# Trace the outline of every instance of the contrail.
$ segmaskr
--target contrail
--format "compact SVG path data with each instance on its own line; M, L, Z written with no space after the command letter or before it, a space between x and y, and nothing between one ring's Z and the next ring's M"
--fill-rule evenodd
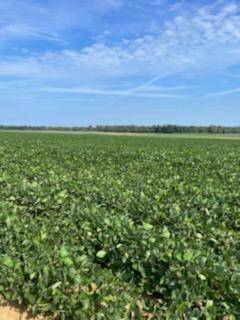
M155 82L156 82L160 79L165 77L169 74L163 74L165 75L158 76L153 78L149 81L141 85L128 90L128 91L117 99L114 100L109 103L112 104L113 104L120 100L120 99L131 96L134 93L140 90L148 87Z
M225 90L227 91L222 91L210 93L205 95L204 98L208 98L222 96L228 95L240 92L240 88L233 88L235 89Z

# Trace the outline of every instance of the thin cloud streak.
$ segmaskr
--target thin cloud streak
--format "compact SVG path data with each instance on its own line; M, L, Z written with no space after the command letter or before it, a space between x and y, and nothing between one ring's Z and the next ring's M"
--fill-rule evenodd
M44 40L51 41L63 42L64 41L62 37L57 33L50 32L44 31L38 28L29 26L24 24L10 24L4 26L0 28L0 35L2 36L11 37L9 36L15 37L19 37L23 38L26 37L42 39Z
M135 94L139 91L140 91L147 88L152 85L152 84L165 77L165 75L160 75L162 76L155 77L149 81L141 85L128 90L125 94L124 92L118 99L111 101L111 104L113 104L120 100L120 99L125 98L126 98Z
M161 92L163 93L154 93L140 92L140 90L138 86L138 91L132 91L132 89L128 90L114 90L100 89L84 87L65 88L53 87L45 87L47 88L42 88L41 91L49 92L53 93L76 94L87 94L91 95L110 96L122 97L124 96L131 95L135 97L150 98L186 98L186 96L182 95L177 95ZM148 83L150 84L150 80Z
M238 93L240 92L240 88L236 88L234 89L228 90L216 92L210 93L204 96L204 98L211 98L220 96L224 96L233 94Z

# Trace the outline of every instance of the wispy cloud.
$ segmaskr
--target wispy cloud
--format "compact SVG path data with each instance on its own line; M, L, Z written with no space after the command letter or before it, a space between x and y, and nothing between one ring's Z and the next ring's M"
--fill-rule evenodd
M12 44L10 51L4 50L0 56L0 77L17 78L23 83L27 80L40 82L39 88L49 84L41 91L49 94L54 93L59 95L59 99L81 99L80 95L104 96L109 97L112 103L124 98L169 99L178 99L190 97L188 92L189 86L182 85L165 87L158 85L168 78L175 75L190 75L218 73L226 74L231 67L240 63L240 4L236 1L214 1L207 5L189 5L186 0L170 3L165 0L151 0L146 12L143 0L132 3L125 0L103 0L83 1L80 7L77 0L66 0L46 2L27 0L20 6L19 1L9 0L8 5L0 2L0 45L6 41L12 41L17 38L17 51ZM111 12L119 12L124 13L124 9L144 11L146 15L155 8L161 11L164 2L171 14L165 17L161 16L157 22L153 19L154 28L142 28L140 34L115 38L112 29L99 32L95 30L96 37L89 37L87 41L81 41L85 30L86 34L91 28L93 15L97 19ZM221 90L207 94L203 98L209 98L239 93L239 88L228 90ZM122 89L120 83L124 78L129 80L128 88ZM76 30L74 41L64 42L65 38L71 38L71 30ZM103 83L113 83L116 89L108 87L103 87ZM25 84L32 92L37 89ZM27 50L23 52L25 39ZM0 88L4 89L7 84L1 84ZM32 45L31 40L41 45ZM237 78L239 75L230 75ZM110 20L114 26L115 21Z
M229 95L233 94L240 93L240 88L235 88L233 89L222 91L215 92L206 94L204 97L205 98L211 98L216 97Z
M22 37L20 38L29 37L36 38L53 41L63 41L63 40L58 33L54 33L43 31L41 29L22 24L10 24L0 27L0 35L10 37L10 36L15 37Z
M193 72L212 72L223 69L240 62L239 52L240 48L240 21L239 16L240 6L234 1L225 5L216 3L189 11L185 11L166 21L163 27L153 34L143 34L139 37L134 39L125 39L121 41L109 43L101 42L94 43L79 50L67 48L63 50L56 50L30 54L26 57L18 56L8 56L0 57L0 75L33 76L50 78L55 77L77 78L82 79L87 77L94 78L141 76L148 76L154 79L162 75ZM28 27L24 24L15 23L1 29L13 34L25 33L35 37L43 37L54 40L58 39L58 33L50 32L51 28L47 32ZM105 0L105 6L117 7L123 2ZM88 10L87 5L84 10ZM135 88L133 92L139 89Z
M53 93L76 94L96 95L105 96L120 97L125 96L130 94L135 97L148 98L183 98L187 96L182 95L172 94L164 92L155 92L155 93L140 91L140 90L133 92L131 89L127 90L113 90L103 89L84 87L63 88L61 87L45 87L40 90Z
M185 86L171 86L173 87L166 86L152 85L150 86L149 86L145 88L143 88L143 91L151 92L166 91L164 92L178 91L182 91L187 90L192 88L193 87Z
M0 3L0 14L1 18L0 25L0 41L7 41L2 37L8 37L9 42L12 36L21 38L26 37L33 38L37 37L42 39L55 41L59 39L59 34L64 33L73 28L81 28L93 25L94 18L100 17L110 10L115 10L119 8L123 5L124 0L101 0L81 1L81 3L77 0L55 0L47 1L27 0L23 1L13 0L8 0Z

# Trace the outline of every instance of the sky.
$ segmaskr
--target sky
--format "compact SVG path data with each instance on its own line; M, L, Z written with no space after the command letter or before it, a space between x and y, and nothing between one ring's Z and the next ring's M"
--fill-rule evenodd
M63 126L113 124L134 124L145 125L154 124L207 125L211 124L230 125L240 125L240 1L222 0L187 0L10 0L0 1L0 124L27 125L59 125Z

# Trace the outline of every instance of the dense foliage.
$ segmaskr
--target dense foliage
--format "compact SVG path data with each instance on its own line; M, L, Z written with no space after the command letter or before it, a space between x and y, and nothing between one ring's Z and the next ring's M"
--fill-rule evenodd
M63 319L166 319L170 320L187 319L220 319L229 320L240 319L240 141L162 138L26 133L0 133L0 294L7 300L26 305L35 313L43 313Z
M54 127L44 126L0 126L0 130L9 130L42 131L85 131L108 132L121 132L144 133L193 133L224 134L235 134L240 133L240 126L231 127L211 125L209 126L188 126L174 125L168 124L166 125L153 125L149 126L143 125L108 125L86 126L64 127L60 127L52 126Z

